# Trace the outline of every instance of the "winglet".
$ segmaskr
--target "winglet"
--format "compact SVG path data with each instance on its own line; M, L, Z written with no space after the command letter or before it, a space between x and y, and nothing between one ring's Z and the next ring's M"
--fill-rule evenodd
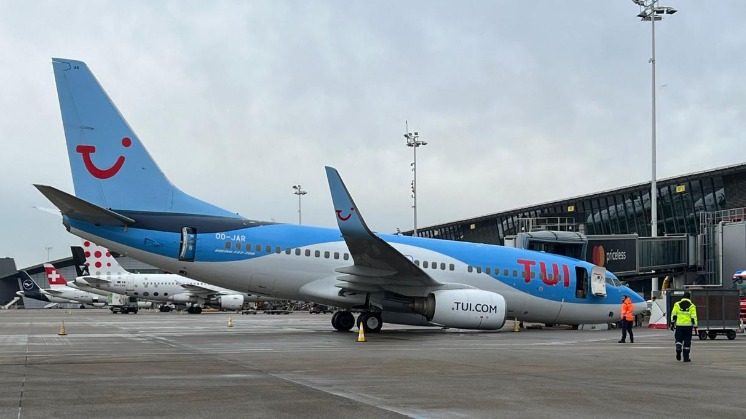
M340 230L345 237L367 237L372 235L372 233L366 224L340 176L337 170L331 167L327 166L325 168L331 193L337 221Z

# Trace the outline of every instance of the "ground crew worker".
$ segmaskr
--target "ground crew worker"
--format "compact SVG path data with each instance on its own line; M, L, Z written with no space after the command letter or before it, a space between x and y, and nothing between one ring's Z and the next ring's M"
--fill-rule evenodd
M618 343L625 343L627 334L628 332L630 339L630 343L634 343L633 333L632 329L634 317L633 312L633 305L630 299L627 295L623 295L623 299L621 311L622 333L621 339Z
M674 304L671 314L671 319L670 326L671 330L675 330L675 341L676 357L677 361L681 360L683 351L683 362L691 362L690 355L690 350L692 334L693 329L695 334L698 333L698 327L696 307L690 299L690 292L684 292L683 298Z

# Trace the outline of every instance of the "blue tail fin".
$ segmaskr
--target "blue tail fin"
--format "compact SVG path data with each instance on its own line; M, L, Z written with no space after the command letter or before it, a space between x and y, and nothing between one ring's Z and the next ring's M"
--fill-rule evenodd
M185 194L171 183L157 165L84 62L53 57L53 66L76 196L97 205L108 209L230 216L234 214Z

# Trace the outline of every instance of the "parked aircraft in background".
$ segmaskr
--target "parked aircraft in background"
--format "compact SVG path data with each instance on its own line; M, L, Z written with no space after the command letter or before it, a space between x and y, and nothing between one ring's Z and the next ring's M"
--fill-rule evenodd
M106 306L107 296L86 291L73 287L68 286L66 279L51 263L45 263L44 266L47 278L50 288L41 290L43 293L64 299L76 301L85 304L89 304L100 307Z
M58 304L81 304L80 307L85 309L85 305L80 303L79 301L64 297L52 292L48 289L44 289L38 286L37 284L26 271L19 271L22 290L18 291L16 294L20 296L41 301L50 303L45 306L45 308L53 307Z
M64 59L52 59L76 196L71 195L49 186L35 185L63 214L63 225L72 233L158 267L232 289L295 300L303 300L363 311L356 320L348 309L339 311L332 316L333 328L346 331L361 322L367 331L380 332L382 321L412 325L428 325L470 329L500 329L508 317L530 322L574 324L615 322L620 316L622 295L629 295L638 314L647 307L643 299L619 282L613 274L584 261L551 254L499 246L373 233L367 226L335 169L326 169L339 229L333 229L253 221L185 194L168 180L83 62Z
M186 306L189 313L199 314L205 306L229 310L239 310L245 302L269 301L275 299L256 295L244 294L237 291L219 287L174 274L139 274L131 273L122 267L109 250L90 241L84 239L82 251L84 260L79 260L80 252L73 252L76 265L83 267L84 272L73 281L80 288L116 293L162 303L159 311L166 312L172 310L168 303Z

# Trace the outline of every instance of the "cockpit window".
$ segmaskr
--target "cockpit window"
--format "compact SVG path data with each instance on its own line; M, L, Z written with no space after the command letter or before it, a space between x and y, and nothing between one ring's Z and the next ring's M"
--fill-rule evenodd
M617 286L622 286L621 282L616 278L608 277L607 275L606 279L606 283L610 285Z

